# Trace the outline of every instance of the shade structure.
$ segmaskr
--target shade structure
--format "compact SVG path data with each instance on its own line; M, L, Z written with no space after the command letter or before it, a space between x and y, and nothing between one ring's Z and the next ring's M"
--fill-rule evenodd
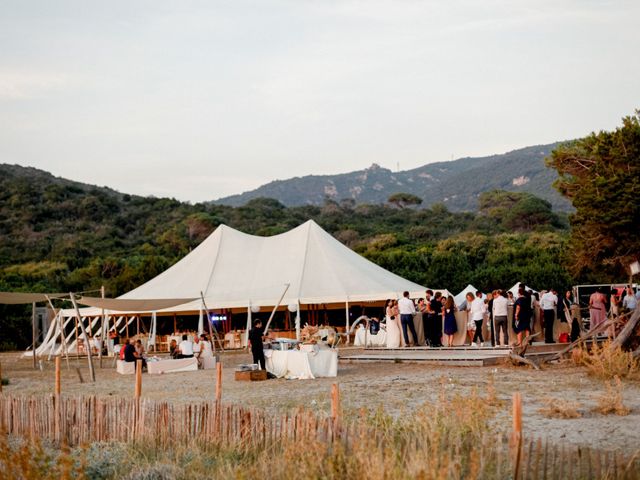
M269 237L263 237L246 234L222 224L193 251L161 274L118 298L132 300L141 299L190 298L199 297L202 291L208 309L275 305L285 290L285 284L289 285L280 304L285 305L298 303L306 304L337 303L380 300L400 297L404 291L409 291L412 297L424 296L425 288L388 271L359 255L335 239L313 221L309 221L287 232ZM202 305L201 299L165 309L174 312L199 310Z

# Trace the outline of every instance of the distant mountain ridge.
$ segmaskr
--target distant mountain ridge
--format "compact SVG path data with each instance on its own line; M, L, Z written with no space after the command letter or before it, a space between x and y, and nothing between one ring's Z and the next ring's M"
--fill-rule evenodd
M547 167L544 160L561 142L551 144L532 146L501 154L484 157L469 157L451 161L432 163L410 170L395 172L375 164L363 170L333 175L312 175L270 182L254 190L218 199L214 203L240 207L253 199L263 197L276 199L287 206L310 205L321 205L328 199L336 201L351 199L358 203L385 203L390 195L400 192L410 193L422 198L424 207L443 202L451 211L472 211L477 209L477 200L480 193L496 189L532 193L550 202L555 210L566 211L571 210L571 205L551 186L558 175L554 170Z

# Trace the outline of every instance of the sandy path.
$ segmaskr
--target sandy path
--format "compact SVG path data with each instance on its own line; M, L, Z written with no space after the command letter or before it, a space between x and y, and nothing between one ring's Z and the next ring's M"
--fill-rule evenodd
M636 451L640 445L640 382L625 382L625 404L633 411L626 417L596 414L591 411L604 391L603 381L587 376L584 369L571 366L551 366L542 371L509 367L450 367L415 364L371 363L362 364L340 363L338 379L294 380L279 379L262 382L235 382L233 366L251 361L244 353L224 353L223 399L274 411L283 411L303 406L313 411L328 412L330 385L337 381L340 385L343 407L347 415L363 407L376 408L381 405L390 414L410 413L427 401L435 401L443 383L448 392L467 394L475 387L483 394L491 376L499 396L507 401L503 407L485 407L498 410L495 423L495 429L506 430L510 427L510 405L508 401L515 390L523 394L525 435L546 437L558 443L567 442L614 450ZM213 399L215 370L153 376L143 375L143 396L154 399L183 402ZM79 362L70 360L71 370L63 362L62 381L63 394L83 394L132 396L134 388L134 376L119 376L111 366L111 360L104 359L102 369L97 368L97 383L80 383L75 368L79 365L85 381L89 378L86 360ZM44 394L53 392L53 363L45 363L43 371L33 371L30 359L20 359L17 353L0 354L3 376L10 378L10 385L4 387L4 393L23 394ZM570 399L581 404L582 419L548 419L538 412L547 397Z

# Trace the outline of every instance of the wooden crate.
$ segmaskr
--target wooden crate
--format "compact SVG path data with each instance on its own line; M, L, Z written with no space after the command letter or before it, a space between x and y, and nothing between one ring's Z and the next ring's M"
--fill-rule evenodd
M267 380L267 374L266 370L255 370L251 371L235 371L235 381L260 381Z

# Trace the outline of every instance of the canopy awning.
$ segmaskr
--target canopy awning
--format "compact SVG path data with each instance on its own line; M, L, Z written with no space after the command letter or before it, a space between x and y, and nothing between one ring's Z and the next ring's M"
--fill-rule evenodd
M50 299L66 297L70 295L66 293L35 293L13 292L0 292L0 304L25 304L37 302L47 302L47 297Z

